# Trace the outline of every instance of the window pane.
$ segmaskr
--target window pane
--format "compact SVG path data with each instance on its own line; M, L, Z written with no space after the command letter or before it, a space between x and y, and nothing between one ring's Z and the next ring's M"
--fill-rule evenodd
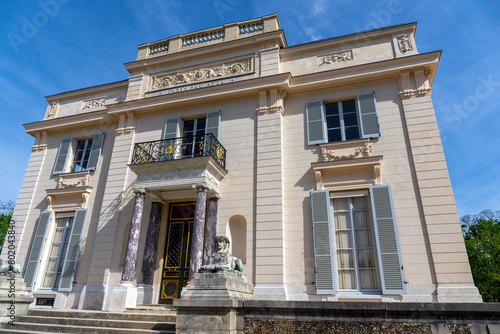
M358 126L354 126L352 127L347 127L345 130L345 134L346 140L360 139L359 129Z
M348 211L349 209L349 202L348 198L338 198L334 199L334 205L335 211Z
M349 100L347 101L342 101L342 107L344 114L347 113L352 112L356 112L356 107L355 100Z
M197 135L201 135L205 134L206 122L206 118L201 118L197 120L197 126L196 133Z
M373 290L378 289L378 281L376 275L376 271L373 269L361 269L359 272L360 285L360 289L363 290Z
M350 229L351 227L351 225L349 219L349 213L347 212L336 212L335 215L336 226L335 227L337 230L342 229Z
M339 250L341 251L337 251L337 254L338 268L353 268L354 266L354 259L352 255L352 251L350 250Z
M193 135L194 127L194 120L186 120L185 122L184 120L183 131L183 137L187 136L191 136Z
M338 231L336 235L336 247L339 248L352 248L352 240L350 231Z
M334 104L326 104L325 106L325 110L326 116L334 115L338 115L339 113L338 104L336 103L332 103Z
M358 267L361 268L375 268L375 261L374 250L372 249L362 249L358 250Z
M366 210L361 210L357 211L354 211L353 215L354 217L354 226L357 228L362 228L367 227L369 226L369 222L368 211Z
M341 141L342 140L341 133L340 129L336 129L332 130L328 130L328 141L331 142Z
M357 126L358 124L357 116L356 113L344 113L344 122L345 126Z
M355 289L355 278L354 271L350 270L339 270L339 289Z
M328 116L326 117L327 125L327 129L341 128L340 127L340 118L338 115L334 115L332 116Z
M372 247L371 234L369 229L364 229L360 230L357 230L356 233L356 241L357 247Z

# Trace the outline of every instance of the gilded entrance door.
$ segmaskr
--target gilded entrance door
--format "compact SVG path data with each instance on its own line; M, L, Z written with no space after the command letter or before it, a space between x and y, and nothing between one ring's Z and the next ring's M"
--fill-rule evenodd
M190 201L189 203L176 203L170 205L166 244L159 303L162 304L171 304L173 300L179 298L183 287L186 286L189 276L189 266L190 252L192 229L194 221L195 203Z

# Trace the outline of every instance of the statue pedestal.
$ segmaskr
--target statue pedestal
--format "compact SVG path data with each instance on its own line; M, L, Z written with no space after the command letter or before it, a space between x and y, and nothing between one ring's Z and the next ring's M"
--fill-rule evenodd
M243 300L248 299L253 299L252 285L247 282L246 278L229 273L220 272L218 273L198 273L191 281L181 299L175 300L174 305L177 311L176 329L176 333L194 333L198 332L209 333L243 333L244 323Z
M18 316L26 315L30 305L35 299L27 291L25 282L22 277L17 277L6 275L8 276L0 276L0 323L7 323L13 321L15 322Z

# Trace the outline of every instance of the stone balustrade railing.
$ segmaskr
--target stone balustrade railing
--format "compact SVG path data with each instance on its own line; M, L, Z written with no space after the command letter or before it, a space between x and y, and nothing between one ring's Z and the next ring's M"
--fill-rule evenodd
M272 14L255 19L239 22L230 23L225 25L203 30L191 33L175 36L155 42L143 44L138 46L138 53L137 60L161 56L212 44L244 38L280 29L278 18L276 14Z

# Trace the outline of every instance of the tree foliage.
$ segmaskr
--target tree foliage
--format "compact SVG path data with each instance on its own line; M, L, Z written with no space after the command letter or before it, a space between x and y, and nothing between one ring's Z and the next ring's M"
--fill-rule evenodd
M10 219L11 219L14 208L14 202L12 201L0 201L0 252L1 252L5 239L9 225Z
M500 211L483 210L479 215L467 215L461 218L462 230L474 280L474 282L483 298L485 302L500 302Z

